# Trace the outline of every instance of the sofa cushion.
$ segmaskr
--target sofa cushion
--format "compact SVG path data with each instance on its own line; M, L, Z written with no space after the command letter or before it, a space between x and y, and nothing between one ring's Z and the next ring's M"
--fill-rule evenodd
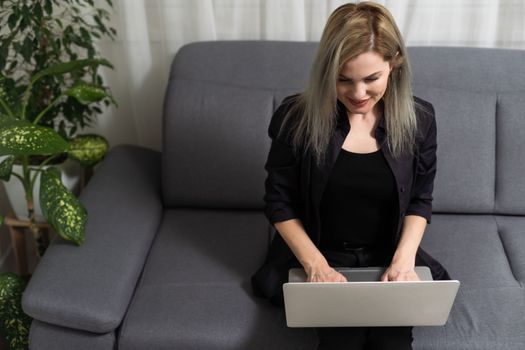
M40 321L34 318L31 323L29 342L30 350L37 350L62 349L87 350L113 350L117 348L115 332L101 333L95 333L69 328L59 326Z
M496 95L492 93L472 92L473 91L436 88L431 86L415 86L415 95L432 103L435 110L437 126L437 168L433 196L433 211L449 213L493 213L494 205L495 179L495 160L496 140L495 129Z
M284 313L281 309L276 308L265 300L252 297L249 282L205 282L201 283L175 283L143 286L138 290L120 334L119 349L123 350L164 349L177 349L194 350L209 349L309 349L314 350L316 339L312 329L294 329L286 327Z
M261 211L236 211L172 209L166 210L160 230L152 247L139 284L121 329L119 339L119 349L247 349L294 348L298 344L308 344L316 340L310 331L290 329L286 328L283 310L276 308L265 300L253 297L249 277L263 262L269 242L269 233L266 219Z
M141 285L154 285L174 283L229 282L248 281L250 277L263 261L269 244L269 229L263 213L259 211L248 211L172 209L165 211L159 231L150 251L141 279Z
M163 199L166 207L230 208L261 209L263 205L264 162L270 146L270 141L266 132L274 105L272 91L243 88L210 82L179 80L170 81L171 87L167 92L165 105L166 115L164 119L164 140L162 177Z
M446 325L442 327L418 327L414 329L414 349L429 349L454 350L462 348L468 343L470 349L523 349L525 345L525 319L522 314L525 307L525 259L523 255L525 248L525 218L487 215L445 215L435 214L431 225L427 227L421 246L435 258L443 264L453 278L460 280L461 284L459 292Z
M497 170L496 187L495 212L505 214L525 215L525 181L522 180L525 173L525 138L522 136L525 135L525 91L514 93L503 93L498 96L497 115L497 124L496 128L497 136Z

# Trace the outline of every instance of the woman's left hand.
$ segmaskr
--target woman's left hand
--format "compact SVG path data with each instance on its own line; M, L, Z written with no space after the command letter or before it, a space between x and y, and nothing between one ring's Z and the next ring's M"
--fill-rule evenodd
M381 278L381 282L396 281L421 281L414 269L414 266L392 263L387 269Z

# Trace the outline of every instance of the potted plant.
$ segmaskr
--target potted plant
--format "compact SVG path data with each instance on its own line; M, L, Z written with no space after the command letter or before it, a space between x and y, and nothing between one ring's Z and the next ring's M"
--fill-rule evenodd
M12 1L0 0L0 36L0 126L17 119L34 125L52 129L67 143L75 149L55 154L20 151L9 154L4 150L5 155L16 156L9 158L0 156L0 166L3 170L3 180L9 179L8 168L12 169L13 179L5 184L12 205L19 219L34 222L47 220L39 205L41 201L33 199L38 197L42 170L56 165L61 167L61 181L70 191L74 190L79 174L71 174L66 167L74 165L71 159L77 159L82 166L90 167L102 158L108 144L102 137L94 135L77 135L78 131L91 124L96 114L101 112L100 103L108 105L115 102L103 86L103 80L96 70L100 64L111 67L109 61L100 58L93 42L105 36L115 39L116 30L107 25L110 15L108 8L112 7L112 1L106 0L104 6L96 4L92 1L64 0L59 2L50 0L26 0ZM37 241L41 238L38 230L33 227L32 231ZM16 201L23 198L21 210L16 210ZM40 257L46 245L41 242L38 251ZM95 159L87 160L86 155L87 150L93 153L90 157ZM30 188L34 188L37 193L30 192Z
M0 46L0 70L3 81L6 102L18 101L29 82L30 77L50 66L84 57L88 59L99 58L94 42L103 37L115 38L116 30L107 25L113 1L100 2L71 0L54 1L48 0L26 0L12 1L0 0ZM70 140L84 127L91 125L97 113L101 113L100 104L84 104L72 97L63 98L52 104L61 93L61 87L68 81L81 79L89 83L103 85L102 78L95 69L73 71L71 76L55 75L48 75L36 82L27 102L26 111L27 120L34 121L45 107L50 107L37 124L55 129L62 138ZM79 180L80 167L63 154L50 160L48 164L57 165L61 168L63 184L70 190L75 190ZM16 180L5 184L7 193L17 217L22 220L29 220L23 199L25 190ZM28 168L40 165L46 157L31 154L28 161ZM34 209L37 221L45 221L37 200ZM20 159L16 159L14 167L18 174L22 172L23 165ZM115 103L109 96L99 101L107 105ZM40 178L37 176L34 187L38 191Z
M5 94L0 82L0 105L3 110L0 116L0 156L8 156L0 164L0 180L9 181L11 176L18 178L24 186L29 215L30 229L37 243L39 257L46 248L42 239L41 230L36 224L34 211L33 188L36 176L40 174L40 205L46 220L55 231L65 239L80 245L84 239L84 227L87 217L85 209L71 191L62 184L60 171L53 167L44 168L52 159L66 155L87 165L91 165L101 160L107 150L108 146L104 138L94 135L80 135L68 141L61 137L54 129L37 124L51 107L63 98L72 97L85 104L99 101L109 95L104 88L95 84L89 84L81 79L73 81L71 86L64 85L60 95L40 112L31 123L27 118L27 107L34 85L46 76L71 74L90 66L106 65L111 66L105 59L85 59L55 65L40 71L31 78L22 96L20 108L13 110L3 98ZM35 169L35 174L31 174L28 166L29 156L46 156L45 160ZM12 168L16 159L20 159L23 165L23 174L13 173ZM4 219L0 215L0 222Z
M71 190L65 186L59 165L66 160L74 160L85 167L92 167L102 159L109 147L107 141L99 135L77 133L83 128L90 125L97 113L101 113L100 105L116 104L97 71L100 65L112 68L110 62L98 56L94 41L106 35L113 40L117 32L106 24L110 16L108 11L90 0L22 0L14 1L0 0L0 92L0 179L4 181L17 180L22 184L28 216L30 230L36 242L37 257L42 256L47 246L37 222L34 203L40 203L44 219L61 237L78 245L83 243L87 212ZM24 279L13 274L0 274L0 318L4 323L0 324L0 329L12 349L26 349L29 319L20 309L20 299L25 286ZM106 5L112 8L112 1L106 0ZM5 216L0 214L0 226ZM39 192L34 193L35 186Z

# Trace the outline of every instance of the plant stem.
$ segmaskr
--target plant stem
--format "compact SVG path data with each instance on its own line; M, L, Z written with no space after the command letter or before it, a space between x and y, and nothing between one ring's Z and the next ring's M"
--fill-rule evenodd
M14 115L11 110L7 105L3 99L1 98L0 97L0 102L2 106L7 113L10 117L14 117Z
M47 243L44 238L41 230L36 223L36 214L34 210L33 187L30 178L30 170L28 164L28 160L29 156L22 156L23 168L23 182L26 194L27 207L28 211L29 222L29 226L36 245L36 252L38 257L41 257L44 253L47 247Z
M41 118L46 114L49 109L53 107L64 94L61 94L51 103L41 112L33 122L33 124L35 124L36 125Z
M33 82L30 81L24 93L22 100L22 112L21 116L24 121L26 118L26 109L29 102L29 96L32 89Z
M59 154L49 157L49 158L42 162L38 168L34 169L35 173L33 177L30 182L30 187L33 188L34 186L34 182L36 181L36 177L37 177L39 173L44 171L43 167L49 162L53 159L58 157L59 155Z
M12 172L11 174L19 179L22 183L23 186L23 181L24 181L23 177L16 173Z

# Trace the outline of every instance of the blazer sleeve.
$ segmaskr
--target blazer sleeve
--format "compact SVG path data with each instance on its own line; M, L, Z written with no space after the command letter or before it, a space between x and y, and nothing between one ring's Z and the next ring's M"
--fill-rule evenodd
M299 167L300 169L299 161L293 151L291 143L287 137L278 136L282 123L284 117L291 105L292 96L285 98L272 117L268 130L268 134L272 141L269 153L265 164L265 168L267 175L265 182L265 192L264 196L265 208L265 214L271 225L277 222L284 221L295 218L300 218Z
M434 182L436 171L437 158L436 154L437 146L437 131L434 108L431 103L426 102L425 110L421 112L427 122L421 124L428 125L424 132L424 137L420 142L415 172L415 176L408 207L406 211L406 215L417 215L426 219L429 224L431 223L432 206Z

